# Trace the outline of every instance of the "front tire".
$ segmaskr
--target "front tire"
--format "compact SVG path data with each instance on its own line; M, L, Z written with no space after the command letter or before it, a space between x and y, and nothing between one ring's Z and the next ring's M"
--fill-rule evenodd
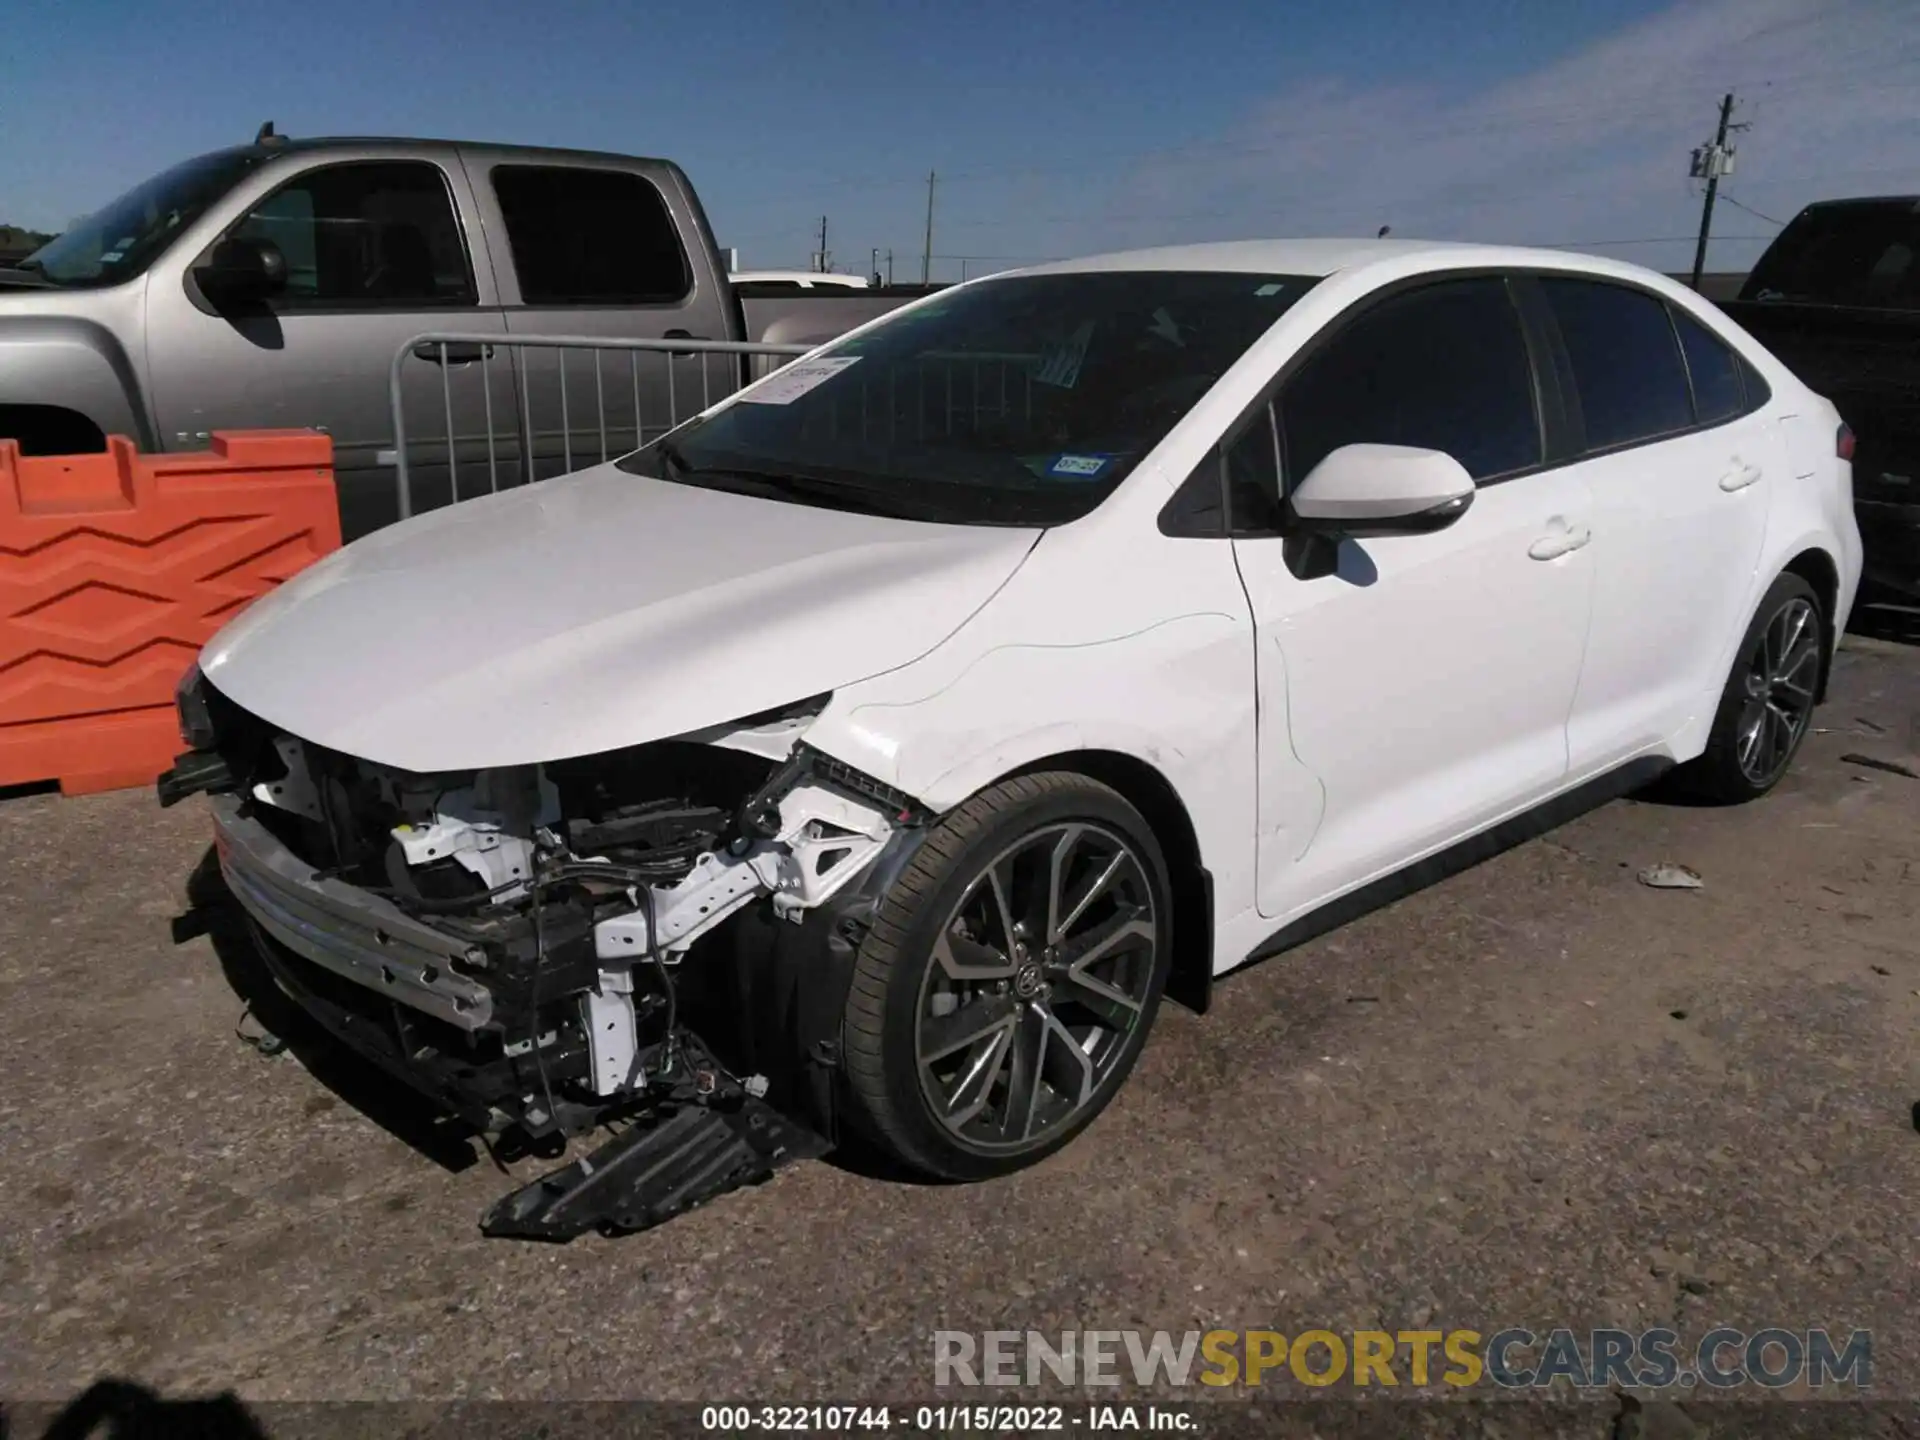
M1705 752L1677 774L1693 794L1714 804L1744 803L1768 793L1783 777L1808 732L1821 677L1827 664L1825 620L1818 595L1802 577L1788 572L1778 577L1765 595L1743 640L1719 705Z
M1135 1064L1160 1002L1169 969L1171 903L1163 856L1143 816L1112 788L1073 772L1046 772L1001 781L958 807L936 826L887 896L858 955L845 1017L845 1071L855 1125L898 1160L921 1173L950 1180L981 1180L1025 1168L1066 1145L1103 1110Z

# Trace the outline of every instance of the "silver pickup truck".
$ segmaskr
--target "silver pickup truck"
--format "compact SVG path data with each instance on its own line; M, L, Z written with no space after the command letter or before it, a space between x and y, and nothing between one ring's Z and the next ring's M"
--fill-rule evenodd
M254 143L195 157L140 184L12 268L0 268L0 438L16 438L28 455L98 451L106 434L127 434L148 451L198 450L216 429L318 427L332 434L345 535L350 539L397 518L389 366L412 338L428 331L501 337L501 344L423 345L400 369L402 401L437 422L407 449L415 509L455 499L455 480L543 478L644 441L740 383L740 355L573 351L514 343L527 336L819 344L924 292L917 288L815 290L731 285L698 197L671 162L604 153L399 139L289 139L265 133Z

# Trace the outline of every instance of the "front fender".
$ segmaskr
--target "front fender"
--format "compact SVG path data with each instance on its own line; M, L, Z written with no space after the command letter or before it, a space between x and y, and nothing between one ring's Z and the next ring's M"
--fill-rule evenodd
M1203 865L1211 872L1221 907L1251 896L1255 801L1255 719L1247 631L1239 617L1215 613L1183 616L1116 639L1080 645L1005 644L987 651L954 673L940 676L927 661L842 691L806 734L808 744L910 795L936 812L945 812L1009 773L1055 757L1068 767L1075 752L1116 752L1150 767L1164 779L1189 813Z
M147 452L160 448L142 403L135 368L121 340L110 329L92 320L58 315L0 315L0 403L54 406L74 411L89 418L106 435L126 435Z

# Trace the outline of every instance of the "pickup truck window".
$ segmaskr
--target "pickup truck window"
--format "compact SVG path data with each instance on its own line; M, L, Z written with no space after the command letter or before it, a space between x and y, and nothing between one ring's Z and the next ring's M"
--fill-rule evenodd
M177 234L226 194L262 158L258 151L228 150L204 155L181 163L144 182L77 223L22 262L23 267L61 286L87 288L116 284L142 273L161 253Z
M1899 309L1920 309L1920 202L1899 200L1846 202L1812 206L1798 214L1761 257L1743 288L1741 298Z
M1092 511L1224 373L1315 282L1310 278L1242 273L1141 271L1040 274L988 280L941 294L772 377L761 391L676 431L620 463L637 474L807 503L949 523L1031 525L1065 524Z
M659 190L642 176L623 171L574 166L539 166L505 164L492 167L492 183L504 220L524 305L627 305L672 304L684 299L691 287L691 272L678 230Z
M235 228L237 237L273 242L287 259L286 289L271 302L275 310L444 306L474 303L476 297L459 228L444 175L430 163L411 161L349 162L306 172L271 194Z

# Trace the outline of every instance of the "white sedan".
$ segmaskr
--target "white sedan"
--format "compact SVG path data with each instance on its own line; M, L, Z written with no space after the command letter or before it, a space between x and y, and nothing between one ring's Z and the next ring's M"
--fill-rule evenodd
M162 795L211 791L225 872L274 974L335 1032L475 1125L545 1137L639 1115L625 1143L488 1218L502 1234L636 1227L853 1133L928 1175L973 1180L1033 1164L1096 1117L1134 1065L1163 994L1203 1005L1213 978L1661 774L1719 802L1755 799L1777 783L1806 733L1860 575L1846 430L1836 412L1709 304L1653 272L1564 253L1391 241L1283 241L1149 250L995 276L935 294L824 347L614 464L425 515L351 545L257 604L214 640L181 695L186 755ZM593 1180L651 1132L648 1180ZM742 1160L745 1111L786 1136Z

